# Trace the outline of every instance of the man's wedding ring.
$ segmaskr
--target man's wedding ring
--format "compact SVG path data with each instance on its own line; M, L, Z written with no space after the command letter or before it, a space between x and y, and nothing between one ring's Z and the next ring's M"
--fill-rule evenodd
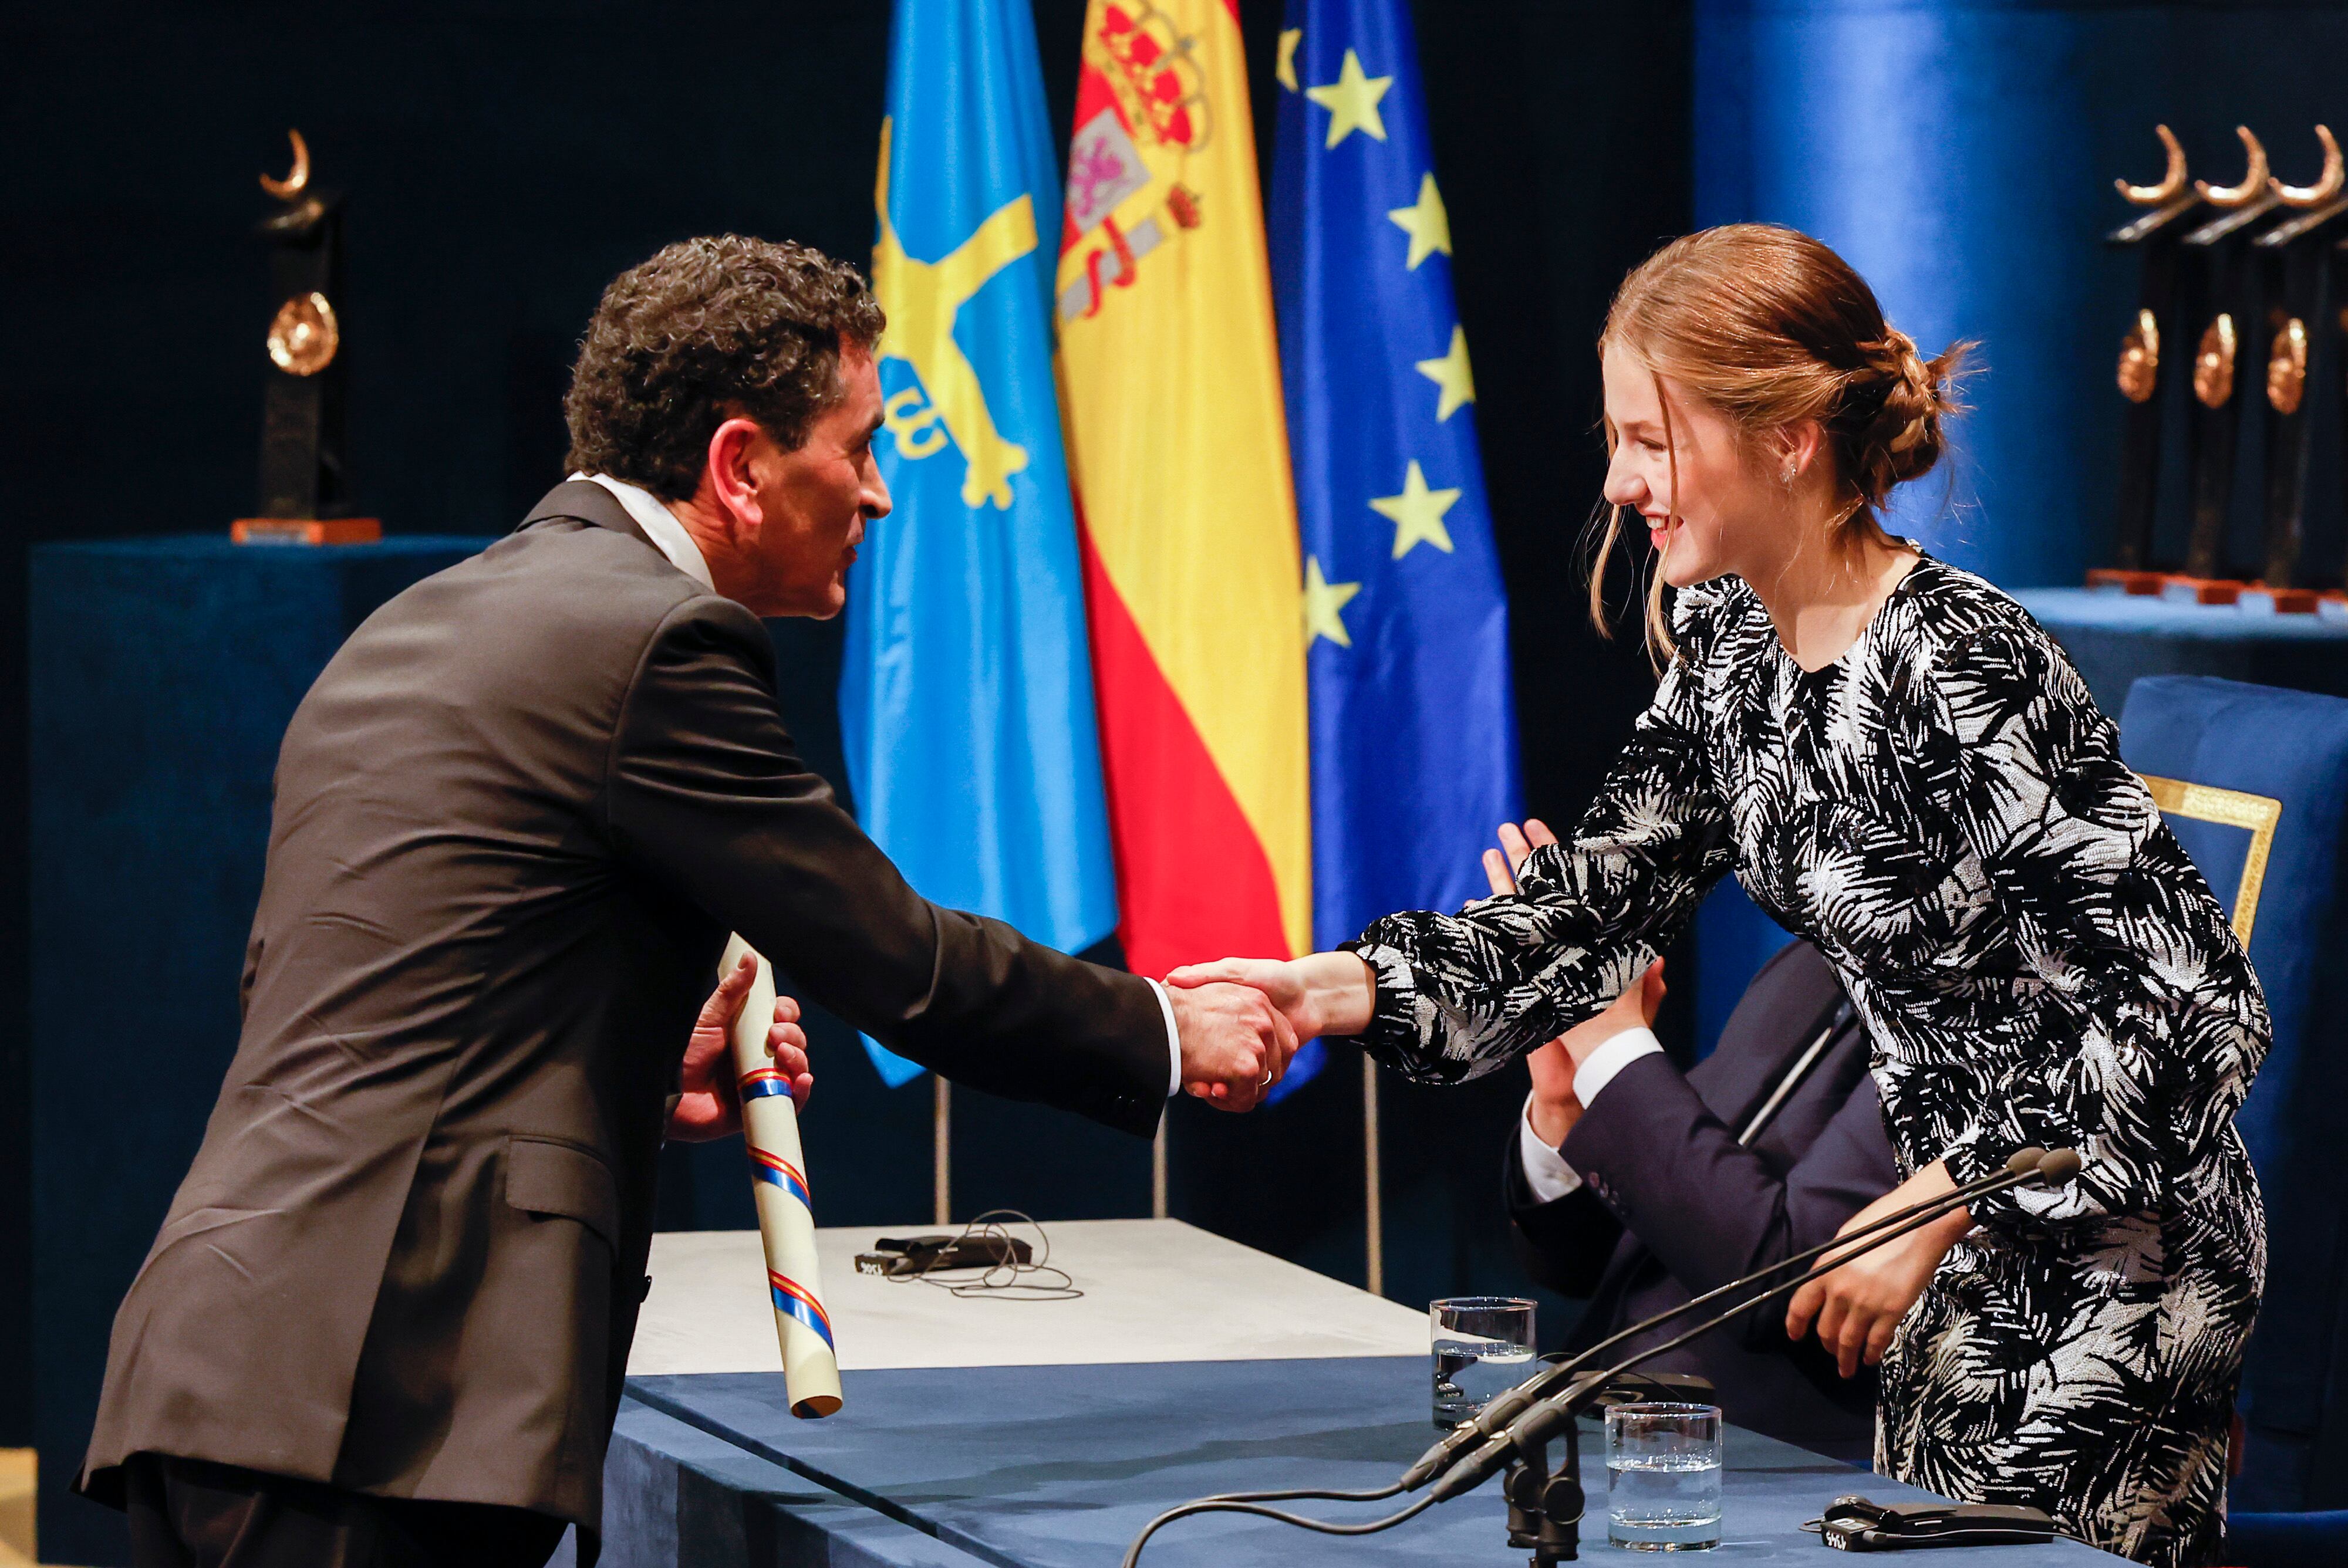
M1267 1066L1263 1078L1260 1081L1258 1087L1262 1088L1269 1085L1272 1081L1272 1070Z

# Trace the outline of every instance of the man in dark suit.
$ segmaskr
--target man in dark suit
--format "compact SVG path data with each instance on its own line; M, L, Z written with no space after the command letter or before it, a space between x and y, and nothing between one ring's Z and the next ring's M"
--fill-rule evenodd
M1146 1137L1178 1087L1243 1110L1283 1071L1294 1037L1253 990L1174 991L1036 947L1003 924L932 906L914 894L797 756L780 721L766 616L837 614L862 530L890 509L870 447L883 415L873 353L883 318L856 272L809 250L731 237L676 244L613 282L590 326L567 402L574 469L510 538L398 596L359 628L304 699L282 743L267 867L245 966L243 1032L201 1150L118 1317L83 1489L129 1509L140 1563L541 1563L571 1522L592 1558L603 1459L645 1275L657 1148L681 1102L725 1095L723 1052L701 1053L698 1083L680 1081L680 1057L729 929L771 957L805 995L913 1061L994 1093L1048 1102Z
M1540 1284L1591 1303L1563 1348L1571 1352L1834 1235L1846 1221L1900 1181L1869 1073L1868 1041L1823 955L1798 940L1779 951L1752 980L1712 1054L1684 1076L1663 1054L1650 1028L1664 990L1660 962L1609 1011L1543 1047L1529 1059L1535 1086L1505 1156L1504 1179L1520 1259ZM1781 1308L1751 1314L1647 1365L1708 1378L1731 1421L1859 1464L1871 1459L1875 1389L1871 1368L1848 1378L1815 1340L1788 1341ZM1552 836L1535 821L1502 831L1513 859ZM1631 1338L1609 1362L1684 1333L1693 1317ZM1496 892L1509 886L1509 862L1487 852Z

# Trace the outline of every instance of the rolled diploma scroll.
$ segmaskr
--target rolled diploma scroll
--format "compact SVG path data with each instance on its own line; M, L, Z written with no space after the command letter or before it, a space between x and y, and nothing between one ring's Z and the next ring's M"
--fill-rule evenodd
M790 1083L767 1053L766 1041L773 1021L776 989L771 964L735 934L725 949L720 973L731 973L746 953L757 957L757 975L733 1029L732 1045L757 1216L791 1411L799 1418L820 1418L840 1409L843 1400L831 1324L822 1298L811 1205Z

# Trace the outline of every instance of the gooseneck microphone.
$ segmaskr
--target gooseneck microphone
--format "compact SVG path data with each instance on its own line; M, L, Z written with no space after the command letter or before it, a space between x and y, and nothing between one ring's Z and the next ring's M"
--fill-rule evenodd
M1152 1520L1130 1544L1124 1568L1134 1568L1148 1540L1162 1526L1190 1514L1213 1512L1245 1512L1330 1533L1367 1534L1399 1525L1430 1505L1471 1491L1518 1458L1542 1459L1548 1443L1614 1379L1648 1359L1680 1347L1772 1299L1780 1298L1853 1259L1927 1225L1974 1200L2034 1181L2062 1183L2080 1171L2082 1160L2074 1149L2048 1152L2031 1145L2016 1152L2001 1172L1961 1185L1936 1198L1902 1208L1847 1235L1795 1254L1619 1332L1488 1401L1477 1418L1439 1440L1392 1486L1367 1491L1286 1491L1274 1492L1223 1494L1182 1505ZM1270 1501L1314 1497L1330 1500L1376 1501L1425 1486L1436 1480L1428 1494L1393 1514L1354 1524L1334 1524L1261 1506ZM1678 1335L1594 1373L1584 1369L1591 1361L1632 1337L1761 1286L1767 1286ZM1770 1284L1771 1279L1798 1267L1802 1272Z
M1451 1460L1431 1493L1443 1501L1475 1488L1519 1455L1534 1453L1615 1378L1645 1361L1683 1346L1759 1305L1788 1295L1853 1259L1920 1229L1975 1199L2035 1181L2065 1181L2081 1167L2080 1156L2071 1149L2046 1152L2032 1147L2017 1152L2002 1173L1959 1187L1935 1200L1911 1206L1819 1248L1812 1248L1617 1335L1566 1365L1577 1368L1600 1350L1722 1296L1747 1288L1790 1266L1832 1250L1836 1256L1772 1286L1681 1333L1598 1372L1582 1374L1562 1391L1528 1401L1464 1457ZM1519 1386L1520 1393L1540 1378Z
M1942 1196L1904 1207L1854 1232L1794 1254L1621 1330L1563 1362L1549 1367L1488 1402L1473 1421L1462 1425L1430 1447L1401 1478L1399 1491L1414 1491L1447 1470L1460 1454L1483 1443L1606 1352L1653 1329L1764 1284L1788 1270L1800 1268L1824 1255L1889 1232L1893 1226L1921 1218L1935 1218L1975 1198L2034 1177L2059 1179L2077 1170L2077 1154L2062 1150L2070 1162L2059 1176L2046 1171L2044 1163L2054 1157L2034 1145L2017 1151L2000 1173L1965 1184ZM1723 1316L1723 1321L1757 1304L1757 1300L1742 1302Z

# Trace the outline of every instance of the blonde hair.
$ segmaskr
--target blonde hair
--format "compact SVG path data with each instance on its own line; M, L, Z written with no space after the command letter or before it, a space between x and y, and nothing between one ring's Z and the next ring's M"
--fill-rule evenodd
M1946 448L1944 420L1960 409L1953 384L1972 343L1958 343L1926 361L1910 338L1889 324L1870 287L1833 250L1812 237L1776 224L1735 224L1702 231L1669 243L1630 273L1612 302L1599 347L1623 349L1654 376L1663 411L1676 509L1677 449L1664 380L1682 387L1748 438L1816 419L1841 495L1828 528L1830 544L1846 550L1866 539L1890 546L1879 512L1893 487L1931 471ZM1589 584L1591 619L1602 635L1612 635L1601 591L1611 556L1624 529L1624 508L1600 503L1606 519ZM1661 662L1673 652L1659 561L1650 566L1644 620L1649 651ZM1605 431L1610 456L1617 438L1610 422Z

